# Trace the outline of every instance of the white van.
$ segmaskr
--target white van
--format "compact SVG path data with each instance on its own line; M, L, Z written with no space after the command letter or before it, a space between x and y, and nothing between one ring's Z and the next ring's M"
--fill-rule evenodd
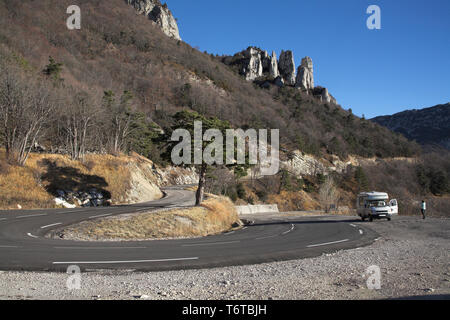
M364 222L367 218L369 221L373 221L373 219L378 219L385 218L390 221L392 216L398 214L398 204L396 199L389 200L388 194L383 192L377 192L374 191L370 192L364 192L359 194L357 198L357 214L361 217Z

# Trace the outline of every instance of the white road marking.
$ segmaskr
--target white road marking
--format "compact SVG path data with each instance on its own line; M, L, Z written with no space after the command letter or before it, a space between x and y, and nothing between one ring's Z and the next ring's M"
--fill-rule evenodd
M62 211L56 212L57 214L64 213L72 213L77 212L81 213L86 211L83 210L74 210L70 211Z
M363 230L359 229L359 233L362 235L363 234Z
M0 218L0 221L7 220L6 218Z
M323 246L327 245L340 243L344 242L349 241L349 239L346 239L342 240L330 242L318 244L310 245L307 246L308 248L313 247Z
M235 231L231 231L224 234L225 235L229 235L235 233Z
M255 238L255 240L261 240L271 238L277 237L279 235L273 235L271 236L267 236L263 237Z
M32 217L45 216L48 214L36 214L32 215L20 216L16 217L16 219L23 218Z
M27 233L27 235L33 238L38 238L38 237L31 234L32 233Z
M6 246L0 245L0 248L18 248L18 246Z
M282 233L284 235L289 233L294 230L295 227L292 223L291 225L291 229Z
M89 219L97 218L102 217L104 217L112 215L113 214L104 214L102 215L98 215L89 217Z
M349 225L356 228L357 226L353 224L351 224Z
M215 242L205 243L189 244L182 245L183 247L198 246L216 245L225 244L238 243L241 241L229 241L227 242Z
M243 227L242 230L244 230L248 228L249 227Z
M180 261L193 260L197 260L200 258L196 257L192 257L188 258L183 258L165 259L145 260L139 260L119 261L83 261L63 262L52 262L52 264L104 264L116 264L137 263L142 263L161 262Z
M90 247L92 248L86 247L53 247L56 249L64 249L83 250L95 250L114 249L144 249L148 247Z
M48 228L54 226L60 225L63 223L55 223L53 224L40 227L42 229Z

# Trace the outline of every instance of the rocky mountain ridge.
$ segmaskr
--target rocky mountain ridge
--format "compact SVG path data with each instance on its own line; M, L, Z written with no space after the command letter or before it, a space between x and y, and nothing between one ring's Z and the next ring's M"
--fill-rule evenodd
M388 128L391 130L402 134L410 140L414 140L423 145L439 145L450 150L450 102L432 107L418 110L408 110L388 116L379 116L370 120Z
M282 50L278 61L274 50L270 56L267 51L256 47L250 47L232 56L226 56L222 58L222 62L230 66L237 68L238 72L248 81L254 81L263 79L262 86L267 87L272 84L280 87L285 86L289 86L297 88L327 103L337 104L336 99L329 93L327 89L319 86L315 87L314 82L313 60L308 56L303 58L301 63L296 70L293 51L289 50L286 51Z

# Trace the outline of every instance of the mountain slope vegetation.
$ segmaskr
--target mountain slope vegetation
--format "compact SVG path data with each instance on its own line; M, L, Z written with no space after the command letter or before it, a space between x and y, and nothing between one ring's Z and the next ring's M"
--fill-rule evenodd
M123 0L99 1L78 1L82 11L82 30L68 30L65 23L67 17L66 10L71 3L65 0L20 1L2 0L0 4L0 53L4 60L9 57L7 65L16 64L27 73L27 77L41 77L43 70L49 66L49 55L58 66L57 83L62 95L78 97L81 93L91 110L91 124L86 132L86 149L99 152L106 143L101 138L107 129L99 130L97 122L103 118L101 110L103 93L108 91L116 94L117 100L125 90L133 96L128 106L134 112L140 112L144 118L164 128L172 122L170 116L181 109L191 109L203 114L230 121L235 127L268 128L279 128L283 146L289 149L302 149L306 152L317 154L330 153L345 157L349 154L384 157L417 155L419 149L416 145L380 126L354 116L344 109L321 102L292 88L278 88L262 89L245 80L214 56L200 51L183 42L169 38L156 26L145 17L140 15ZM48 132L39 142L54 148L68 148L52 136L56 132ZM131 146L127 141L123 146L124 151Z
M202 115L228 121L236 128L263 128L280 129L282 156L287 157L291 151L297 150L320 159L331 159L336 156L343 160L352 155L369 158L397 158L420 157L421 147L403 136L373 122L357 117L340 106L324 103L294 88L271 86L264 88L246 80L233 69L222 62L220 56L202 52L182 41L167 37L152 21L140 14L124 0L78 0L82 16L81 30L69 30L66 25L66 9L74 3L68 0L0 0L0 109L0 144L6 152L0 163L9 162L8 166L23 166L31 152L41 151L65 154L73 161L83 160L88 153L102 153L117 155L134 151L158 164L164 164L161 146L156 138L174 124L173 115L182 110L195 111ZM407 201L434 192L437 196L448 192L448 179L450 172L447 167L431 168L426 161L420 159L421 169L414 163L406 168L402 161L381 170L365 168L351 168L344 174L335 176L335 180L343 191L340 204L353 205L355 192L370 188L383 188ZM226 171L222 177L217 171L208 173L218 192L251 203L275 198L287 191L294 195L285 210L302 209L308 207L300 197L306 192L316 198L324 178L321 174L310 177L291 177L286 172L256 183L258 188L236 181L241 177L229 177ZM391 176L401 180L403 174L409 178L399 186L381 183Z
M370 120L384 126L394 131L402 134L410 140L414 140L423 145L437 145L450 150L450 103L448 103L418 110L408 110L388 116L379 116Z

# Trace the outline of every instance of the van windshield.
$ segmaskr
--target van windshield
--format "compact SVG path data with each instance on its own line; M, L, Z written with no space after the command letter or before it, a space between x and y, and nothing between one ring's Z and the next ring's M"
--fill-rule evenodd
M386 201L382 200L377 200L373 201L367 201L366 203L368 207L382 207L386 206Z

